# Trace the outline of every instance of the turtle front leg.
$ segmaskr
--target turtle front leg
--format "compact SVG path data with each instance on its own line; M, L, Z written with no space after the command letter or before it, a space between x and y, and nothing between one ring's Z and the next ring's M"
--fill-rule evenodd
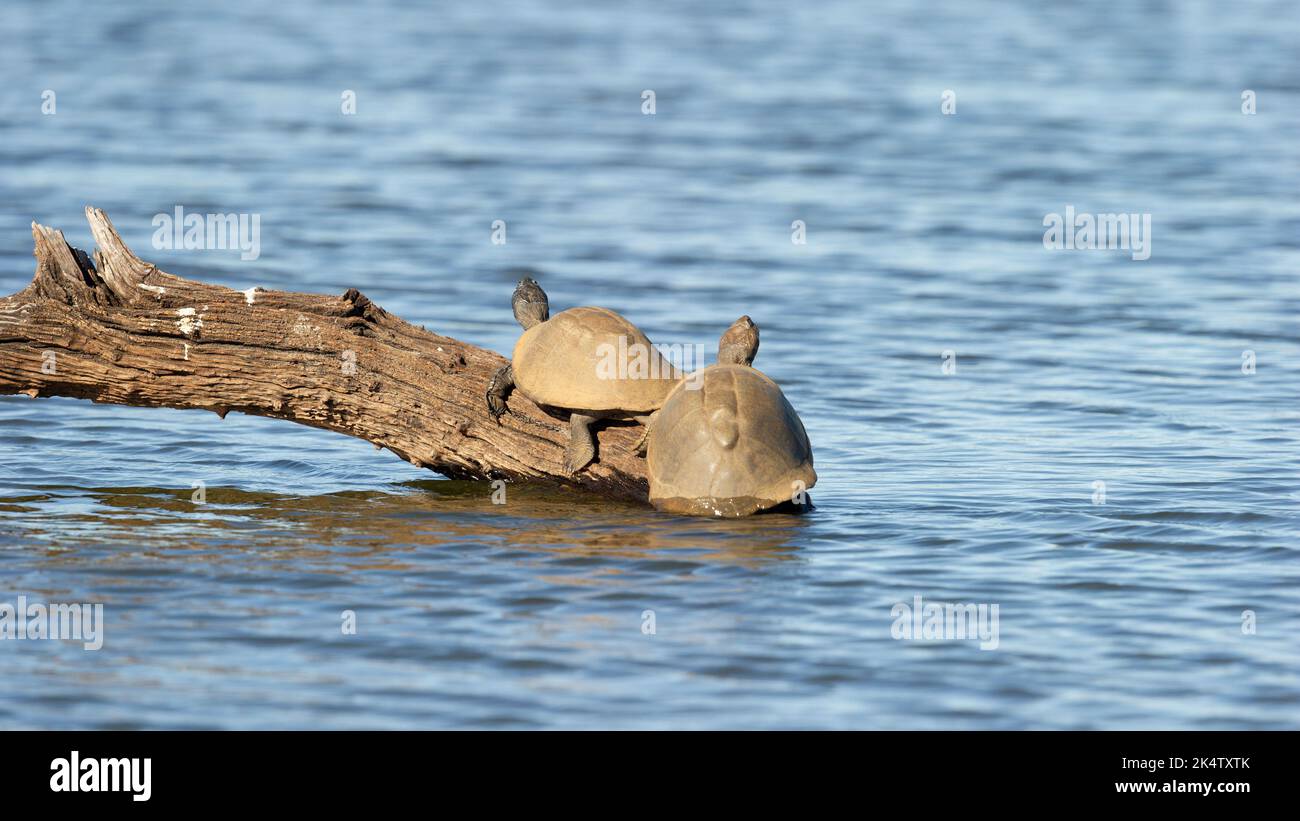
M657 418L659 411L657 410L646 416L635 417L637 421L642 423L644 427L643 431L633 447L634 453L640 456L645 456L648 448L648 443L653 431L653 426Z
M571 430L570 441L566 449L565 468L568 473L575 474L595 458L596 450L590 427L597 418L574 413L570 418L570 426Z
M511 365L506 365L496 371L489 384L486 391L486 401L489 412L495 421L500 425L500 417L508 411L507 399L514 387L515 381Z

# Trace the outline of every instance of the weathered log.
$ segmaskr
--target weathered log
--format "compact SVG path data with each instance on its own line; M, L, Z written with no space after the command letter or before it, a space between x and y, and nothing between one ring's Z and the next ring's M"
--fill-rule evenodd
M632 454L637 428L610 425L598 432L599 460L572 477L564 473L563 460L569 425L550 417L517 391L509 399L510 412L497 423L487 412L483 393L494 371L506 361L498 354L422 329L384 311L354 288L339 297L257 289L242 292L175 276L139 259L122 241L103 210L85 209L98 249L92 259L66 242L61 231L33 223L37 269L33 282L24 291L0 299L0 394L76 397L111 404L210 410L223 417L232 411L293 421L365 439L415 464L454 478L544 480L578 485L607 495L645 500L645 461Z

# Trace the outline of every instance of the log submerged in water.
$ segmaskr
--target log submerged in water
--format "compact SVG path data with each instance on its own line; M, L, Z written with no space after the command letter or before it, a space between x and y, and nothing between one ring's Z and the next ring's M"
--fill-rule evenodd
M598 431L599 460L571 477L562 468L570 429L515 391L499 424L488 414L483 394L492 375L506 360L496 353L424 330L386 312L354 288L337 297L252 288L244 292L175 276L139 259L123 242L102 210L85 209L98 250L91 256L67 244L61 231L33 223L37 269L32 283L19 293L0 299L0 394L72 397L113 404L244 413L292 421L365 439L414 464L453 478L549 481L576 485L610 496L646 501L645 461L631 453L639 428L613 425Z

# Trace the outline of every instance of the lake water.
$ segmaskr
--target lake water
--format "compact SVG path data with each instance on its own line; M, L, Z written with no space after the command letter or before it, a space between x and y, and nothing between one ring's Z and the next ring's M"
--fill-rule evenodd
M268 419L0 397L0 601L103 602L104 648L54 641L0 641L0 727L65 728L725 728L1300 728L1300 19L1292 4L1127 3L1099 9L1067 4L661 2L641 11L605 3L323 4L315 9L237 0L182 13L168 4L47 2L6 8L0 26L0 292L20 291L33 276L31 220L62 228L75 246L91 247L82 206L102 206L137 253L168 271L233 286L337 293L356 286L390 311L436 331L508 353L519 332L508 307L512 284L525 273L541 280L555 309L593 302L623 312L659 343L709 343L742 312L763 328L757 365L781 384L808 429L819 475L813 513L721 521L678 518L569 491L512 486L507 505L492 505L489 485L444 481L357 440ZM175 209L260 214L262 255L152 249L152 216ZM1075 211L1151 215L1150 259L1122 251L1045 249L1043 218ZM999 606L997 649L969 640L895 640L893 607L923 601ZM493 221L506 221L507 244L491 243ZM55 91L56 113L41 114L43 91ZM343 92L355 92L356 114L341 114Z

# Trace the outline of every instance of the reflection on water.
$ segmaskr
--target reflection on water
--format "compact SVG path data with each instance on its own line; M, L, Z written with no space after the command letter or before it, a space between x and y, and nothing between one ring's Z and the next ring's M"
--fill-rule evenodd
M1300 18L1290 5L1118 4L1100 21L1086 4L856 2L587 4L560 12L554 3L336 4L305 9L229 0L194 16L129 1L95 6L52 0L6 8L0 67L0 292L17 292L32 278L30 221L53 225L87 248L84 205L105 207L128 243L165 270L234 286L341 293L351 286L413 323L507 353L519 336L508 302L519 277L537 277L557 309L596 302L626 315L658 343L716 347L718 330L743 313L763 327L757 365L779 383L805 424L817 458L816 510L733 521L685 519L572 491L510 486L506 505L492 505L492 486L442 481L360 441L265 419L0 396L0 601L103 602L107 637L97 653L61 641L0 642L0 727L1300 727L1298 657L1300 476L1300 200ZM999 605L999 647L891 639L892 606L923 600ZM1078 212L1151 214L1151 255L1043 249L1043 217L1072 206ZM260 214L261 255L151 248L152 216L184 211ZM57 115L39 113L45 88L58 92ZM342 90L357 91L357 114L340 114ZM1241 114L1241 90L1257 92L1258 113ZM657 113L640 113L645 89L657 92ZM507 223L507 244L491 243L493 221ZM940 113L943 91L955 92L956 115ZM805 223L807 244L790 242L794 221Z
M93 513L78 513L46 523L30 515L20 533L24 542L66 550L133 541L143 553L160 555L185 550L275 551L276 557L325 561L328 557L355 559L351 551L343 557L322 545L365 547L372 566L400 570L405 553L476 540L499 548L569 556L650 561L680 552L695 561L755 565L790 557L805 524L798 513L773 513L729 523L710 520L687 521L626 502L606 500L576 489L508 485L504 504L494 504L488 483L446 480L407 481L384 491L346 491L316 496L292 496L219 487L204 487L202 507L193 500L197 491L139 487L109 488L33 487L33 493L0 498L0 510L37 515L41 503L69 493L98 507ZM196 543L196 526L203 537Z

